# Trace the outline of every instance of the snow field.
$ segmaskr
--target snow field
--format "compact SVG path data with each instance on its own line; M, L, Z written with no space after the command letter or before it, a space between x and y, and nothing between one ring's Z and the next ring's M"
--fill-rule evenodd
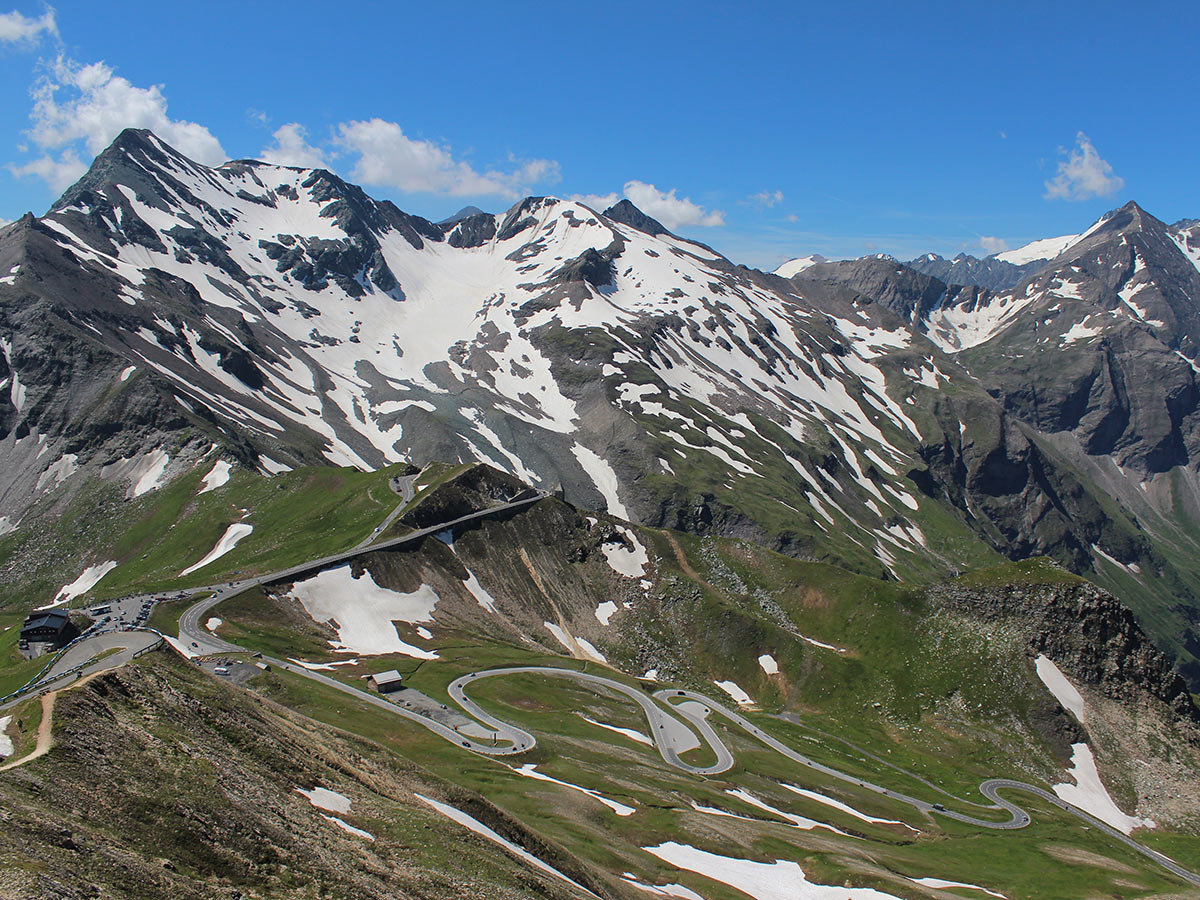
M1086 724L1086 712L1083 697L1051 659L1042 654L1035 659L1035 667L1038 677L1063 708L1067 710L1082 724Z
M294 584L288 595L300 602L316 622L332 622L338 633L338 641L329 643L336 648L365 656L396 653L419 659L439 659L436 652L413 646L400 639L393 622L400 621L412 624L433 622L433 610L440 599L434 590L425 584L412 593L402 593L379 587L368 571L355 579L349 564L321 571L311 578Z
M6 758L12 756L14 752L14 746L11 738L6 731L12 720L12 715L0 717L0 758Z
M1156 826L1152 820L1125 815L1109 795L1100 778L1091 749L1086 743L1077 743L1072 745L1073 752L1071 769L1066 773L1074 779L1075 784L1056 784L1052 789L1059 798L1080 808L1126 835L1138 827L1152 828Z

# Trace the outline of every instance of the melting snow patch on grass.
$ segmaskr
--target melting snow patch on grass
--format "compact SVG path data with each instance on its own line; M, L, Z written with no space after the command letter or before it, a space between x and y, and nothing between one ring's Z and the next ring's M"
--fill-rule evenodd
M612 601L604 601L598 605L595 611L595 615L600 624L606 626L608 625L612 615L617 611L618 607L616 603Z
M637 742L648 746L652 745L652 740L647 736L641 732L631 729L610 725L593 719L580 713L581 718L585 721L595 726L620 734Z
M413 593L400 593L378 586L368 571L359 578L353 578L350 564L323 571L311 578L293 585L289 595L300 602L316 622L333 622L338 632L338 642L330 642L332 646L363 655L377 655L397 653L420 659L438 659L437 653L408 644L400 639L393 622L402 621L412 624L433 621L432 613L440 598L429 586L423 585Z
M749 695L735 683L732 681L714 681L713 683L724 691L739 704L743 705L747 705L753 702Z
M1086 723L1086 716L1083 698L1079 692L1069 681L1053 661L1043 654L1038 656L1035 662L1036 671L1039 678L1063 708L1067 709L1080 723Z
M1004 894L1000 893L972 884L929 877L922 878L910 878L910 880L920 885L937 889L952 888L963 888L978 891L996 897L1005 898Z
M227 483L230 478L231 464L224 460L218 460L213 467L204 477L203 482L203 486L198 493L202 494L220 487Z
M320 787L315 787L310 790L296 788L296 792L305 796L314 807L330 812L345 814L351 810L352 801L343 794Z
M765 802L746 791L738 789L725 791L730 795L750 805L783 819L799 829L810 830L822 828L846 837L852 836L832 825L782 811Z
M169 456L164 449L160 448L150 453L145 455L138 460L131 473L134 483L130 492L130 497L135 498L150 491L158 488L169 462Z
M814 791L787 784L782 785L794 793L843 812L865 822L880 824L894 824L903 826L913 831L918 831L902 821L878 817L865 814L840 801Z
M0 717L0 758L5 758L13 755L14 751L14 747L11 738L7 733L7 729L12 719L12 715Z
M557 779L537 771L535 764L527 764L518 769L514 767L513 771L520 775L542 781L562 786L582 793L596 800L609 808L620 817L628 816L634 813L636 809L603 796L599 792Z
M556 877L584 891L590 896L597 897L594 893L516 844L503 837L490 828L469 815L454 807L415 793L416 797L439 813L475 833L502 846L524 861L543 871Z
M701 895L683 885L676 883L659 886L643 883L636 880L630 872L621 876L623 881L646 892L656 895L679 898L683 900L706 900Z
M205 627L210 631L214 632L223 624L223 620L218 617L210 617L207 621Z
M777 860L773 862L760 862L718 855L676 842L669 842L643 849L663 861L679 868L697 873L720 883L728 885L758 900L901 900L893 895L870 888L849 888L836 885L821 885L808 881L799 864L788 860Z
M73 582L63 587L55 597L53 602L39 608L39 610L49 609L64 604L92 589L104 576L117 567L117 563L113 561L107 561L89 567Z
M253 526L245 523L235 523L230 525L211 551L203 558L191 566L180 572L180 577L186 576L203 568L234 549L239 542L253 531Z
M763 671L769 675L774 675L779 673L779 667L777 661L769 654L763 654L758 657L758 662Z
M373 842L376 838L368 832L350 825L339 817L321 813L322 817L331 822L344 831L350 834Z
M1100 778L1091 749L1086 743L1073 744L1072 766L1066 773L1075 779L1075 784L1059 784L1053 786L1053 791L1059 798L1080 808L1126 835L1130 834L1135 827L1153 828L1156 824L1151 820L1128 816L1122 812L1109 795Z

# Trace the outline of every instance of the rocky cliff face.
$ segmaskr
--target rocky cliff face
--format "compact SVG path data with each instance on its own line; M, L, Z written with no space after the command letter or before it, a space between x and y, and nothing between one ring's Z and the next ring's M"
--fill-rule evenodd
M1096 686L1111 697L1130 703L1143 702L1149 697L1162 702L1178 717L1200 724L1200 715L1182 678L1174 672L1168 658L1151 643L1130 612L1112 594L1083 581L1075 583L1011 583L981 588L977 583L947 583L930 588L927 595L934 603L967 613L989 623L1014 628L1024 636L1031 655L1045 654L1076 681Z

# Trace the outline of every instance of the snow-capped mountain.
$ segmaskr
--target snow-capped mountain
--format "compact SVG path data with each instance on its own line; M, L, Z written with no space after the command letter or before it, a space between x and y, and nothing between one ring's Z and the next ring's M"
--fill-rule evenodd
M648 524L745 537L791 553L898 579L954 571L1005 555L1047 554L1133 594L1158 588L1117 583L1136 569L1156 584L1190 584L1193 576L1145 532L1140 477L1182 469L1193 486L1196 257L1197 226L1168 229L1135 207L1119 210L1083 235L1045 269L1005 292L948 284L888 258L831 263L810 259L789 278L737 266L706 246L673 235L626 200L603 212L556 198L527 198L499 216L467 209L439 225L406 213L327 172L242 160L211 168L192 162L148 132L126 131L44 217L28 216L0 231L0 528L17 527L25 511L95 477L127 483L131 498L157 487L213 449L265 474L308 463L373 468L401 460L483 461L589 507ZM1096 454L1113 461L1120 486L1095 478ZM1181 612L1168 618L1177 635L1186 628Z

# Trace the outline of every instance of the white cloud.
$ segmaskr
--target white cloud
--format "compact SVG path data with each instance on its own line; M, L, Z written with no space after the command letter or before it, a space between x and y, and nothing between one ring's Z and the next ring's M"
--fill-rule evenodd
M988 236L980 236L979 243L980 247L989 255L1001 252L1008 249L1008 243L1003 239L998 237Z
M570 197L572 201L581 203L597 211L602 212L617 203L621 198L616 192L602 195L592 194L577 194Z
M36 84L33 90L34 103L28 135L46 154L27 164L9 166L15 175L39 175L58 190L66 187L87 168L80 158L81 147L91 156L98 154L125 128L147 128L185 155L203 164L218 165L228 158L219 142L206 127L193 122L169 118L161 84L142 89L114 73L113 69L102 62L85 65L60 57L47 75Z
M0 14L0 42L10 43L29 42L37 42L43 33L57 37L58 33L54 10L49 8L40 18L29 18L16 11Z
M1080 131L1076 137L1076 146L1069 154L1068 158L1059 162L1055 178L1045 182L1046 192L1043 197L1050 199L1081 200L1112 195L1124 187L1124 179L1114 175L1111 165L1100 157L1094 146L1084 132Z
M782 202L784 198L782 191L777 190L773 191L764 191L751 195L748 199L752 202L763 207L773 207Z
M710 212L687 198L677 198L675 189L665 192L658 190L654 185L632 180L624 184L624 196L646 214L659 221L670 230L685 226L711 227L724 225L724 213L716 210Z
M653 185L630 179L624 186L622 195L649 216L656 219L669 230L685 226L695 226L708 227L724 225L724 213L716 210L710 212L686 198L677 198L675 189L665 192L659 190ZM601 212L618 202L622 197L615 192L607 194L577 194L570 197L573 201L582 203Z
M511 170L478 172L468 163L454 158L449 148L431 142L407 137L397 123L374 118L369 120L343 123L337 127L337 143L358 157L351 173L353 179L370 184L391 186L405 191L445 194L456 196L493 195L515 198L527 193L534 184L553 183L559 179L559 165L556 161L540 159L521 162L510 157Z
M274 144L263 148L258 157L265 161L281 165L309 168L327 168L328 164L324 151L317 147L310 145L307 141L308 135L306 129L298 123L287 123L273 132Z

